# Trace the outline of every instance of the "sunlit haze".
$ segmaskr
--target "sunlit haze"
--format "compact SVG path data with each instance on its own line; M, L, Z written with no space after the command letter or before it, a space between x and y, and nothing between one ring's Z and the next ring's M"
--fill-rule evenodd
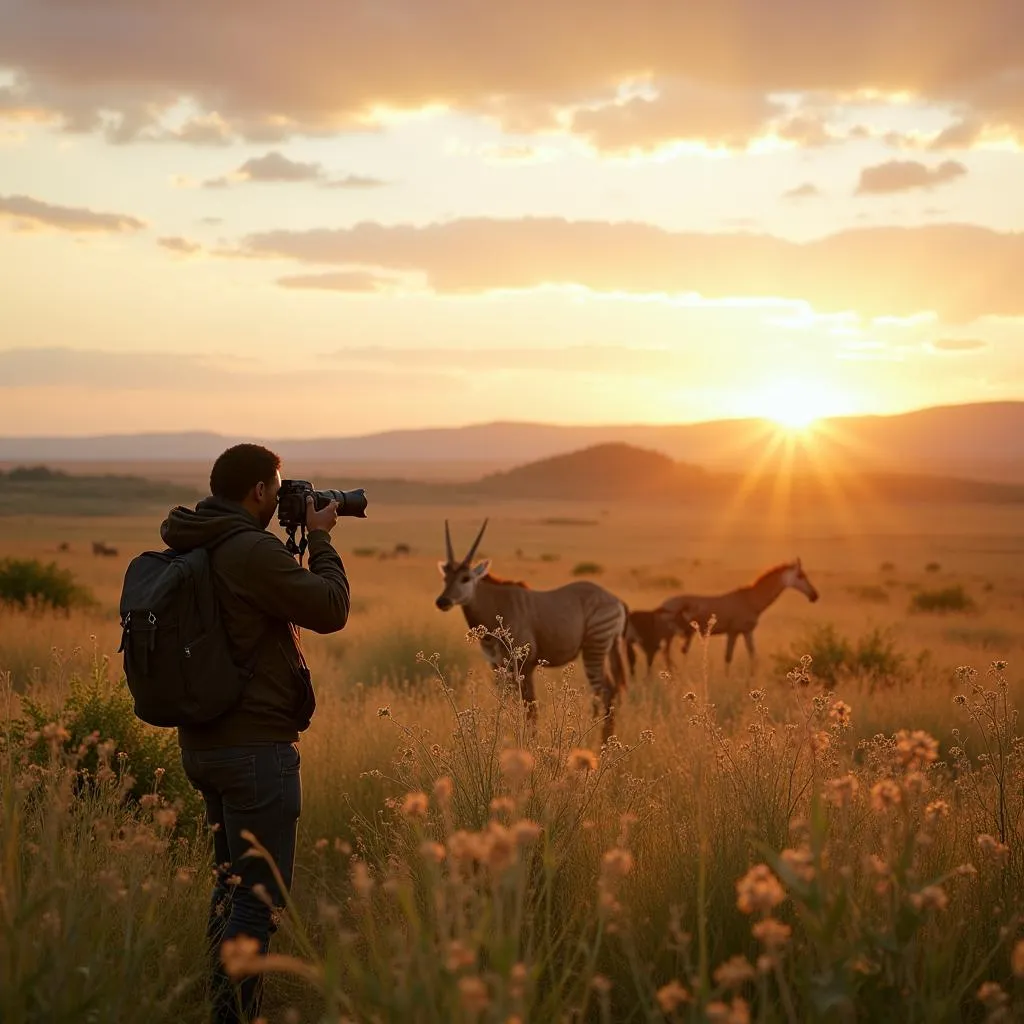
M940 20L924 2L818 6L731 0L716 5L372 3L261 5L0 0L0 435L202 430L298 438L510 419L560 423L673 422L759 416L811 437L820 418L1024 397L1024 210L1019 183L1024 177L1024 7L1010 0L950 4Z

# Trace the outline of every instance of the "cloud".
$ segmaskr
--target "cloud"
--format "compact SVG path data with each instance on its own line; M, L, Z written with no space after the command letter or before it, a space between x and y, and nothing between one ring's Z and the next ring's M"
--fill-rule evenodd
M950 182L967 174L967 167L956 161L948 160L930 168L921 162L892 160L879 165L865 168L861 171L860 178L855 194L859 195L880 194L888 194L915 189L928 188Z
M547 346L534 348L441 347L414 348L410 347L354 346L322 354L320 359L332 365L351 367L372 367L395 366L411 368L435 368L477 374L481 372L536 372L614 376L633 376L663 378L674 373L685 374L693 367L693 352L685 348L634 347L619 345L580 344Z
M202 251L202 247L200 244L178 236L171 237L162 237L157 239L157 244L163 248L175 253L188 256L196 254Z
M988 347L988 343L984 340L973 338L942 338L931 342L928 347L934 351L949 353L960 353L980 350Z
M330 189L351 189L356 190L383 187L389 183L385 180L373 177L361 175L348 175L341 178L323 182L323 187Z
M295 133L364 129L381 111L443 106L470 113L495 112L505 125L553 123L552 111L604 101L621 83L642 78L655 82L688 81L705 88L762 97L778 93L909 93L977 116L988 124L1024 122L1024 7L1016 0L962 0L944 5L938 18L932 0L866 0L858 5L822 5L820 0L795 0L779 5L757 0L725 0L709 5L640 0L635 4L528 0L512 5L417 0L325 4L320 0L295 0L287 5L260 5L258 14L239 0L139 4L136 0L78 0L73 4L0 0L0 66L16 70L19 106L57 113L72 130L103 130L115 121L113 136L122 141L157 137L182 97L222 119L232 137L275 142ZM640 106L582 121L594 144L648 148L672 132L670 111L676 109L683 131L700 112L666 99L659 110Z
M871 228L845 231L801 244L762 234L706 234L668 231L650 224L535 218L511 219L467 218L420 226L366 222L342 229L282 230L251 234L222 255L405 274L420 274L433 291L452 294L573 285L604 292L675 296L693 294L715 299L742 296L765 296L806 301L820 312L854 310L864 316L902 315L933 311L947 320L963 321L984 315L1024 315L1024 292L1018 287L1019 269L1024 263L1024 236L965 225L946 224L913 228Z
M822 194L819 188L811 182L806 182L783 193L783 198L790 199L801 199L818 197Z
M90 209L55 205L23 195L0 196L0 218L6 217L14 220L16 225L29 229L41 227L76 233L116 233L136 231L147 227L143 221L125 214L96 212Z
M364 293L379 292L396 284L395 279L381 276L366 271L346 271L333 273L286 276L278 279L277 284L285 289L308 290L323 290L350 293Z
M271 151L260 157L250 158L229 175L206 180L202 186L206 188L224 188L236 183L291 183L316 182L327 188L344 189L356 189L377 187L386 184L383 180L365 176L351 175L338 179L329 179L328 173L320 163L294 161L277 151Z
M743 150L754 137L766 132L770 119L781 114L785 108L750 90L734 90L700 87L684 81L673 81L660 87L658 95L652 98L637 96L627 100L578 111L571 119L571 132L583 137L597 150L606 154L622 154L655 150L662 146L677 142L700 142L715 147Z
M148 352L48 347L0 349L0 392L14 393L20 389L68 388L110 392L176 392L211 394L237 394L240 390L273 392L287 390L301 393L316 389L336 389L347 387L416 389L436 385L450 391L458 377L425 367L413 373L398 367L366 367L358 371L320 367L312 374L307 364L289 370L280 364L187 352Z

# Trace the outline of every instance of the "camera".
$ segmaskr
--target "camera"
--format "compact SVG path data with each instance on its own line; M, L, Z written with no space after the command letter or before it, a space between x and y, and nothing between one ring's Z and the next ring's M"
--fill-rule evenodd
M337 516L366 518L367 497L363 488L346 491L332 489L316 490L309 481L288 479L282 481L278 497L278 518L281 525L290 532L306 525L307 497L313 497L315 510L319 510L325 507L332 501L337 501Z

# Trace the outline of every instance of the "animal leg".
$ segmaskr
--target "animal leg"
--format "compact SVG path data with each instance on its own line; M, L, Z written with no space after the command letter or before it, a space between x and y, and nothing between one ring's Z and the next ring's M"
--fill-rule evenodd
M664 642L664 656L667 669L670 673L674 673L674 668L671 656L671 642L672 638L671 636Z
M735 646L738 634L732 633L727 634L727 643L725 655L725 661L727 668L731 665Z
M585 647L582 653L585 671L592 693L593 712L595 717L606 716L602 736L604 741L610 736L613 728L613 699L615 692L615 687L606 670L606 659L612 656L611 651L602 647Z
M650 676L653 669L654 658L660 645L652 647L648 645L644 648L647 664L647 675Z
M523 674L520 683L520 691L524 703L528 727L532 730L536 730L538 714L538 708L535 696L535 690L533 676L535 665L531 664L523 668Z
M636 655L633 644L629 639L624 641L629 668L630 675L635 678L636 672Z
M743 635L747 651L752 665L756 663L756 652L752 634L752 631L746 631Z
M682 651L684 656L688 654L695 632L691 627L688 626L684 631L684 639L682 647Z

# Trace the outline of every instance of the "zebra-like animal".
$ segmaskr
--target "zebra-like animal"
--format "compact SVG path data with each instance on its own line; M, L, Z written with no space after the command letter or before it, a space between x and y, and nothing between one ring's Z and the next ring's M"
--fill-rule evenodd
M497 629L499 616L516 645L528 645L528 654L521 670L520 690L531 722L537 718L533 674L540 660L553 667L562 667L582 655L586 676L594 697L595 711L599 700L605 714L603 737L606 741L614 729L614 702L627 683L621 645L629 612L622 600L591 581L576 581L551 590L533 590L524 583L499 580L489 574L490 559L473 564L473 559L488 523L486 519L467 555L461 561L455 558L447 519L445 523L446 560L437 564L445 584L435 603L437 608L446 612L460 605L469 628ZM493 668L500 666L506 658L502 645L489 635L481 640L481 649Z

